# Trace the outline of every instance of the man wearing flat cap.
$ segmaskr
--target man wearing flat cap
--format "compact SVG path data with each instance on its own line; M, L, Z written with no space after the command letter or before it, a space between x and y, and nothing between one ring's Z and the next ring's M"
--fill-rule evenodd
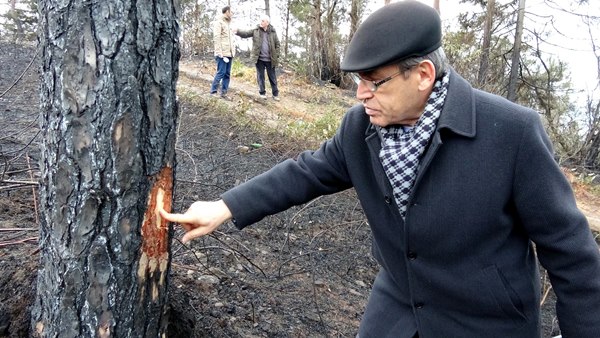
M180 223L187 232L184 241L212 232L222 223L230 219L241 229L269 215L320 196L352 188L356 191L372 230L374 256L381 266L361 322L358 337L428 338L475 337L540 338L540 281L538 261L547 269L557 300L556 311L563 337L600 338L600 254L585 217L578 209L570 186L553 157L552 147L536 112L494 95L474 89L448 66L441 44L441 24L437 11L417 1L402 1L385 6L368 17L353 36L341 66L357 83L357 97L360 103L347 112L335 136L315 151L307 151L224 193L219 201L194 203L184 214L160 213L168 220Z

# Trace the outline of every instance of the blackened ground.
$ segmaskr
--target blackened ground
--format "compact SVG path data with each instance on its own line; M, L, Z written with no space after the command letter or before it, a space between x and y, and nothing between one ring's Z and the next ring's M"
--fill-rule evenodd
M181 229L176 231L172 247L173 257L169 290L170 337L354 337L360 320L377 267L370 254L371 237L361 209L352 191L319 198L307 204L267 218L242 232L227 223L214 235L183 246L177 239L181 237ZM295 156L303 147L297 143L290 143L276 134L264 134L249 126L233 125L228 118L215 112L224 103L217 99L189 99L187 95L181 95L181 119L177 149L177 180L174 209L182 211L194 201L216 199L225 190L262 172L286 158ZM35 291L35 277L39 255L37 248L36 192L33 184L8 189L9 183L2 183L0 193L0 337L28 337L29 314ZM34 181L38 172L38 99L37 62L27 68L35 53L35 47L0 44L0 173L3 181ZM554 310L554 296L551 290L543 308L544 338L557 334ZM181 80L188 90L196 86L200 96L206 96L207 84L200 77L191 81L182 73ZM258 110L276 106L260 103ZM241 148L253 144L263 145L258 148ZM300 100L287 105L302 105ZM22 73L22 78L11 88ZM236 101L225 104L240 104Z

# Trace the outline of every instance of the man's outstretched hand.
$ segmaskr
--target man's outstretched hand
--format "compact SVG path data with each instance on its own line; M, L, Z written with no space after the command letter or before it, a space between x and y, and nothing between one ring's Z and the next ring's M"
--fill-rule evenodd
M212 233L215 230L223 223L232 218L230 210L222 200L212 202L198 201L193 203L184 214L174 213L169 213L162 209L159 210L161 217L171 222L178 223L183 227L186 233L182 238L182 242L186 243L193 239Z

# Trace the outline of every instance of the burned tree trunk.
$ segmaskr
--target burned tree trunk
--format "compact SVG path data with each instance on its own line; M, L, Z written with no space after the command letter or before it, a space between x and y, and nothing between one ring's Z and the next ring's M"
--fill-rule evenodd
M481 51L479 67L478 75L477 79L478 87L483 89L486 84L488 80L488 76L489 60L491 47L492 27L494 15L495 5L495 0L488 0L485 21Z
M172 0L156 1L101 0L79 1L40 0L40 41L42 49L41 82L41 112L43 135L41 167L42 172L40 198L43 219L40 234L41 258L36 299L32 313L32 335L39 337L159 337L165 332L164 312L170 260L170 230L155 208L160 205L170 209L173 186L177 107L175 91L179 54L176 11Z
M525 0L519 0L519 6L518 10L516 27L515 31L515 35L511 60L511 66L508 86L508 90L507 97L510 101L515 102L517 101L517 84L520 65L521 48L522 36L523 32L525 5Z

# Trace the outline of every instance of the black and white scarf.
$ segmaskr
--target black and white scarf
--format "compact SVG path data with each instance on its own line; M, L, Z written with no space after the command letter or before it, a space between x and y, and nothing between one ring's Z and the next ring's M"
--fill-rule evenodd
M408 128L401 126L378 127L382 141L382 148L379 154L380 160L393 189L393 194L403 220L405 217L409 198L419 167L421 157L436 127L447 93L449 78L448 72L441 80L437 80L428 99L423 113L413 128Z

